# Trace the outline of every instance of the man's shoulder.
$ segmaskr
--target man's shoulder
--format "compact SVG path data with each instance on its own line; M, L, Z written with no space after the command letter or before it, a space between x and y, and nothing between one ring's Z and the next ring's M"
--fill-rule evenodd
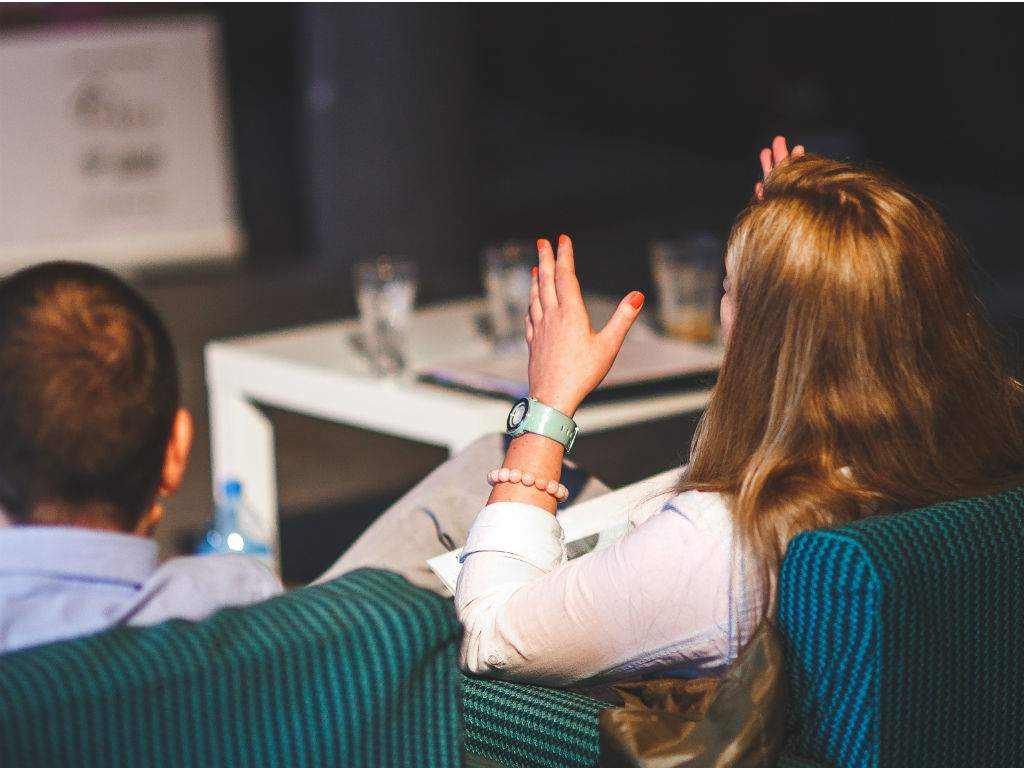
M238 554L205 554L201 555L182 555L170 558L161 563L154 576L162 575L171 578L201 578L234 579L259 583L264 582L279 584L279 580L271 569L257 558Z
M281 581L271 569L256 559L242 555L222 554L175 557L163 562L147 582L139 599L125 618L125 623L136 625L153 624L171 618L202 620L220 608L249 605L283 593Z

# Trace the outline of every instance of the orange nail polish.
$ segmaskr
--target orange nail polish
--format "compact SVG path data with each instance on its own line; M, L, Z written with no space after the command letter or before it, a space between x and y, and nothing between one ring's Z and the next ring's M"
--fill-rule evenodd
M566 245L568 241L568 237L564 234L562 234L559 238L559 245L562 246Z
M538 239L537 242L537 246L538 250L542 250L544 246L546 241L543 239Z
M538 275L539 268L535 265L532 269L532 276L535 277Z
M634 291L630 296L628 300L631 305L636 309L640 309L644 302L645 298L643 294L638 291Z

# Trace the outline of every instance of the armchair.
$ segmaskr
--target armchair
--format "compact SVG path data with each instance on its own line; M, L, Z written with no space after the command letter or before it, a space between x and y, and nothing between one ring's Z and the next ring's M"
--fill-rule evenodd
M124 628L0 656L0 766L15 768L153 766L174 767L507 766L511 768L584 768L598 763L598 715L608 704L570 691L463 677L455 663L461 631L449 601L410 585L395 574L365 569L246 608L224 610L202 622L173 621L150 628ZM781 572L778 624L784 639L791 686L790 733L779 766L855 768L1024 765L1024 492L1023 488L802 534L791 543Z
M793 540L782 567L778 624L784 638L791 685L791 732L786 753L803 765L931 767L1024 765L1024 487L1007 492L951 502L802 535Z
M780 577L778 626L783 636L791 685L790 730L780 767L892 768L1024 765L1024 487L983 497L955 501L799 535L791 542ZM571 693L493 681L470 680L466 684L464 698L466 750L514 768L556 768L594 766L598 756L598 714L607 704Z
M201 622L172 621L149 628L122 628L0 656L0 766L12 768L203 768L216 767L347 768L354 766L455 766L461 764L461 676L455 663L461 629L447 600L411 586L395 574L363 569L326 584L300 589L250 607L223 610Z

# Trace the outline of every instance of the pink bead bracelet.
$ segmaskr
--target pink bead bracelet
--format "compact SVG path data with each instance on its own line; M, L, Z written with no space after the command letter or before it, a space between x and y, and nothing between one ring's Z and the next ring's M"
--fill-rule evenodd
M501 468L491 470L487 476L488 482L492 486L502 483L520 483L525 486L532 486L551 495L559 502L563 502L568 499L569 493L567 487L553 480L538 478L530 472L526 472L518 469Z

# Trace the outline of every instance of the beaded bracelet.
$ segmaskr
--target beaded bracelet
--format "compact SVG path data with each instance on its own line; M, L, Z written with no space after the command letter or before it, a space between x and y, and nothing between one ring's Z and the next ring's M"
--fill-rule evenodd
M553 480L549 481L545 479L535 477L532 473L516 469L503 468L490 470L487 477L489 483L492 487L500 483L520 483L526 486L532 486L551 495L559 502L563 502L568 499L569 493L566 486Z

